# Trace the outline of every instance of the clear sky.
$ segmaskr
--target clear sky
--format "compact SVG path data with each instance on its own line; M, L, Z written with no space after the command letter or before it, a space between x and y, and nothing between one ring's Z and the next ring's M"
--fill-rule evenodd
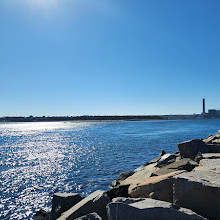
M207 108L220 108L220 11L220 0L195 0L0 0L0 116L12 116L91 115L140 115L202 113L202 98L206 98Z

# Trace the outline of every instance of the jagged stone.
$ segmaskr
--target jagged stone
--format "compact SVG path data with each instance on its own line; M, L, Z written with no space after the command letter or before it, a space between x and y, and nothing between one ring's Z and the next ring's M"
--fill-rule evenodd
M176 171L165 175L159 176L150 177L145 180L136 183L129 186L128 192L131 197L149 198L161 200L171 202L173 201L173 178L171 177L186 171Z
M90 213L95 212L103 219L107 219L106 210L106 206L111 200L104 191L96 190L98 191L96 191L85 198L79 202L71 208L62 214L58 219L59 220L70 220L81 217L82 216Z
M188 208L201 215L209 219L220 219L220 174L210 171L211 170L205 171L199 171L195 170L195 171L180 174L173 177L174 181L174 189L173 194L175 203L183 207Z
M94 213L90 213L88 214L83 216L76 219L74 220L102 220L102 219L97 213L93 212Z
M199 166L197 165L199 164L194 161L188 158L184 158L180 160L170 164L164 167L163 167L156 171L152 173L152 176L158 176L167 174L178 170L182 170L191 171L194 167Z
M107 207L108 219L111 220L147 220L145 219L156 220L166 219L173 220L202 220L206 219L202 217L198 215L192 211L191 210L179 207L167 202L150 199L149 198L136 202L136 201L129 203L131 204L120 202L113 202L108 204Z
M207 144L220 144L220 134L218 131L218 133L214 135L210 135L207 139L203 139L203 143L204 142Z
M174 154L167 154L163 155L157 163L156 167L162 168L163 167L176 161L176 157L178 157Z
M192 140L184 142L178 144L178 146L180 153L181 157L186 158L191 158L193 161L194 159L198 153L198 152L205 153L210 153L211 151L209 146L205 144L202 140L196 139L197 140Z
M116 179L116 180L113 181L110 185L111 187L115 187L121 184L119 183L135 173L135 171L126 171L128 172L124 172L120 173Z
M52 220L53 220L57 219L62 213L66 211L79 202L84 198L79 195L80 194L74 193L56 193L53 195L52 204L52 212L51 210Z
M156 163L152 163L154 164L150 164L144 167L143 170L142 170L135 172L135 173L124 180L120 182L120 184L121 186L125 185L129 185L138 181L140 181L145 179L151 176L153 172L154 172L160 168L155 167Z

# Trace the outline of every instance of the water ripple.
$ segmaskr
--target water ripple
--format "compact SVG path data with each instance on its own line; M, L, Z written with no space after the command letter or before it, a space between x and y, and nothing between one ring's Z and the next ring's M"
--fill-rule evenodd
M51 199L54 192L77 192L85 196L97 189L107 190L109 184L116 176L120 172L134 169L154 157L163 149L168 152L176 151L176 143L194 138L202 138L214 133L219 129L220 120L197 120L192 121L157 121L135 122L111 122L105 123L73 122L46 122L24 123L0 123L0 191L1 195L0 202L0 219L30 219L35 211L43 208L49 212L51 205Z

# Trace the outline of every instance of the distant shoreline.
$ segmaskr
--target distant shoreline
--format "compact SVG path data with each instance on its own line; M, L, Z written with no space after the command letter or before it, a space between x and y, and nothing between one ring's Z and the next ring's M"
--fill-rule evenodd
M0 118L0 122L99 122L118 121L136 121L155 120L163 120L167 119L161 116L78 116L76 117L6 117Z
M192 115L161 115L143 116L139 115L117 116L56 116L44 117L46 116L40 117L35 117L31 116L27 117L1 117L0 119L0 123L3 122L7 123L8 122L69 122L101 122L122 121L138 121L159 120L177 120L198 119L218 119L218 117L213 118L209 117L203 117L202 118L200 114L196 114Z

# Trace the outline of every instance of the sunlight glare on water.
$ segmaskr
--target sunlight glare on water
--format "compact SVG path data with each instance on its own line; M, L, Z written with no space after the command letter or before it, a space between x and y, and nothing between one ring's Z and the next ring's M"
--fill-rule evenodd
M203 138L218 131L220 127L220 120L181 120L179 121L151 121L129 122L43 122L17 123L0 123L0 190L1 194L0 203L0 219L28 219L32 218L34 213L41 208L50 212L52 195L56 192L70 192L79 193L85 196L96 190L107 190L110 182L114 180L119 172L133 170L153 158L157 156L162 149L169 153L177 151L176 144L190 139Z

